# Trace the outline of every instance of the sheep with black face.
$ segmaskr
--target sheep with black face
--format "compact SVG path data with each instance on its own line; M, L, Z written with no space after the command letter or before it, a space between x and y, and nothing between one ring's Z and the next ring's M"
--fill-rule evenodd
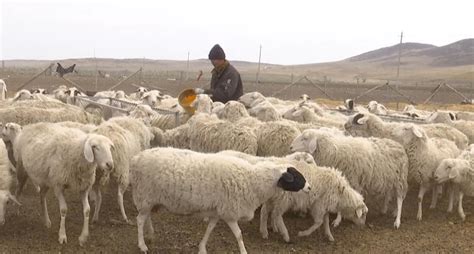
M141 251L148 251L144 238L144 226L149 233L154 234L150 213L153 207L163 207L172 213L186 215L196 215L209 218L209 223L204 236L199 246L199 253L206 253L206 244L210 234L220 219L224 220L229 226L238 242L240 253L247 253L243 241L241 231L237 223L241 220L247 221L252 219L257 208L269 199L283 191L309 191L310 187L301 173L290 164L281 165L270 162L263 162L253 165L244 160L230 156L219 154L207 154L171 148L157 148L143 151L132 159L131 166L131 180L134 203L139 213L137 217L138 233L138 244Z

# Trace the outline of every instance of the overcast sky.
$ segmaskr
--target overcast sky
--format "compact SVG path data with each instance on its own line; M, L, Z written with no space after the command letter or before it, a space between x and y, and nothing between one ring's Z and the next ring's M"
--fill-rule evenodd
M271 1L245 0L226 1L196 0L183 1L177 0L160 1L80 0L1 0L1 42L0 59L54 59L92 57L95 53L96 57L119 58L140 58L185 60L189 50L191 59L206 58L209 50L216 42L224 48L228 58L235 60L258 61L259 44L262 44L262 61L267 63L290 64L315 63L339 60L371 50L396 44L399 40L400 31L404 31L404 41L434 44L440 46L462 39L474 37L474 0L431 1L417 0L346 0Z

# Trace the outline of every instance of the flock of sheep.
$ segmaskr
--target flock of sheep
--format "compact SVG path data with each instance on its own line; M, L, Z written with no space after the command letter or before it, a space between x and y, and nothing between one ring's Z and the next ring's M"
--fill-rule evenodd
M329 241L334 241L330 228L329 213L338 213L332 224L335 228L344 219L363 225L368 211L380 209L383 215L391 210L395 218L394 227L399 228L402 221L403 203L409 188L419 188L417 220L422 220L422 201L425 193L432 190L431 208L435 208L440 195L446 192L449 199L448 213L456 204L460 218L465 219L462 203L463 195L474 196L474 114L467 112L426 112L409 106L402 112L391 111L373 100L367 107L357 106L350 100L340 107L353 113L348 116L313 102L305 95L298 101L287 101L264 96L257 92L246 93L239 100L226 103L213 102L207 95L199 95L193 104L197 111L192 116L179 106L177 99L155 90L149 91L142 87L128 96L122 91L103 91L94 95L105 103L125 110L109 112L95 108L76 96L85 96L79 90L62 86L49 95L42 88L34 91L21 90L13 97L0 101L0 121L2 125L0 148L0 223L4 224L7 204L9 199L20 206L22 189L29 178L41 197L42 221L47 228L51 227L45 195L51 188L59 202L60 212L59 243L67 243L65 223L68 208L64 192L70 190L80 193L83 209L84 224L79 239L79 244L84 245L89 235L90 211L89 198L95 203L91 222L98 221L104 188L111 181L117 184L117 202L124 222L134 225L124 208L123 195L130 187L137 212L138 244L141 251L148 252L144 237L155 234L150 212L163 208L173 213L199 216L209 223L199 247L199 253L206 253L206 245L210 235L219 220L225 221L236 238L241 254L246 252L238 221L252 220L256 209L260 208L260 231L264 239L268 238L268 227L281 234L286 243L291 240L282 216L288 211L308 213L314 222L308 229L299 232L297 236L308 236L322 225ZM406 116L423 119L425 124L404 123L383 121L380 115ZM178 111L179 122L173 115L165 115L154 111L154 106ZM14 195L10 189L15 175L17 181ZM365 204L367 200L374 201L374 206ZM120 99L112 102L104 97Z

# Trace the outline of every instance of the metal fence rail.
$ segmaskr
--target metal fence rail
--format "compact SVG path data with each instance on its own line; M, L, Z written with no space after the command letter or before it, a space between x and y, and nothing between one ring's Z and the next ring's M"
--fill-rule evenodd
M420 118L416 118L406 117L394 115L387 115L377 114L371 113L375 115L376 115L382 119L383 120L393 122L406 122L418 124L425 124L429 123L425 120L427 119ZM360 112L355 111L344 109L329 109L327 110L338 112L347 115L352 115Z
M102 108L102 109L106 108L124 113L128 113L137 107L141 103L137 103L123 100L111 97L101 97L78 96L74 97L85 102ZM151 109L160 114L169 115L174 115L176 126L180 125L179 113L181 113L177 110L171 110L154 107L151 107ZM128 109L121 108L114 106L112 106L112 102L118 102L132 106L132 108ZM98 100L102 100L105 99L109 100L109 104L108 104L97 102Z

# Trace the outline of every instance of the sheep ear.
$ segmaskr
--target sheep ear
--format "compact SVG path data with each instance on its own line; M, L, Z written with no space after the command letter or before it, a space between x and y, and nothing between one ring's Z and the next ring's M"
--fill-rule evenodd
M20 206L22 206L22 204L17 200L15 196L14 196L10 193L7 194L7 195L9 199L13 201L15 203Z
M451 179L452 179L456 178L458 174L457 170L455 170L451 169L448 175L448 178Z
M90 143L90 138L87 138L84 145L84 155L86 160L90 163L92 163L94 160L94 155L92 147Z
M313 154L316 151L317 147L317 140L318 139L314 138L309 142L309 153Z
M143 100L149 97L149 94L144 94L141 98L141 100Z
M366 123L368 119L368 115L364 115L364 117L358 119L357 122L359 125L362 125Z
M423 137L423 134L420 129L417 128L413 128L413 133L416 137L421 138Z

